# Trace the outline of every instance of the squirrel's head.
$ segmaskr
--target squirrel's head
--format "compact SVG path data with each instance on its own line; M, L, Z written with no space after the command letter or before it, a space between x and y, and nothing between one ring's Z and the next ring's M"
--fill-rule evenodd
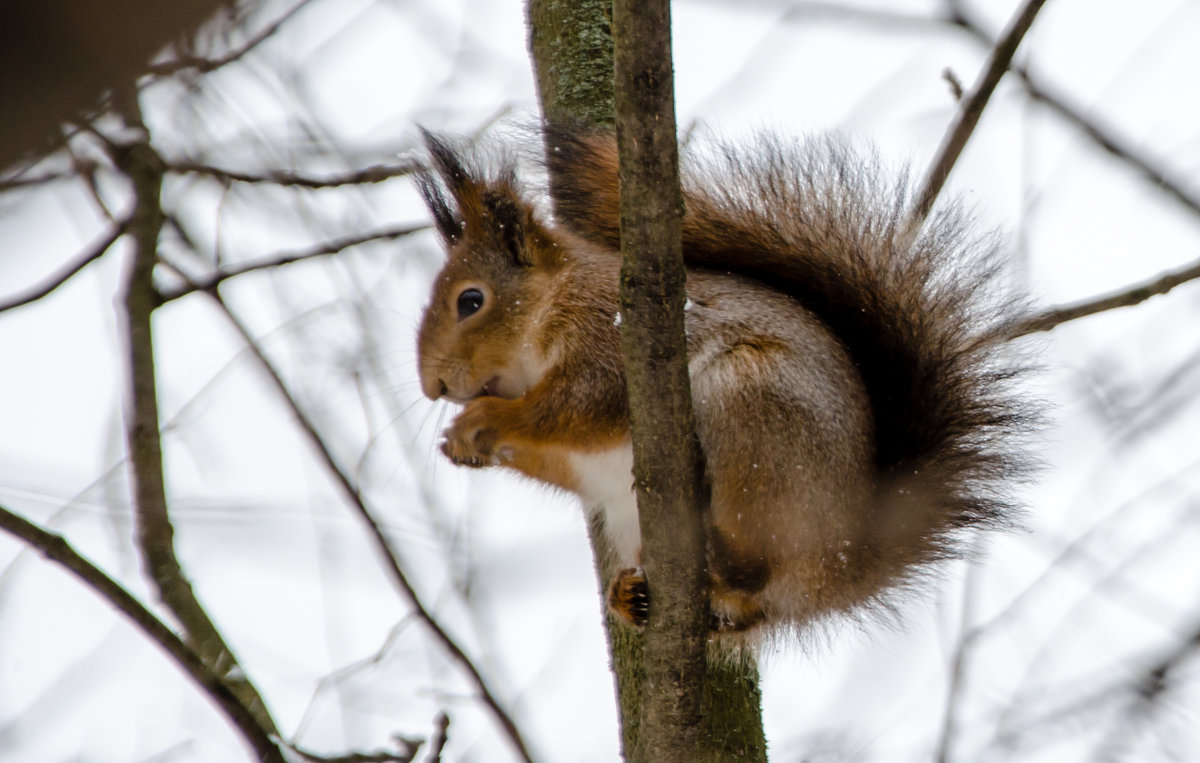
M446 398L460 403L485 394L517 399L540 380L548 365L534 331L552 273L562 261L549 231L538 221L531 206L522 199L511 163L491 175L475 170L444 141L426 132L424 136L432 161L432 169L418 176L418 184L447 252L447 262L435 280L431 301L424 314L418 337L419 368L423 393L431 399Z

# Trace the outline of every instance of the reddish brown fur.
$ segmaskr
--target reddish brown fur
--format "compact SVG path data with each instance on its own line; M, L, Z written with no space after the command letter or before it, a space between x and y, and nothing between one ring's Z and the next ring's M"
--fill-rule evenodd
M966 237L962 216L936 217L929 232L905 247L897 242L896 219L904 188L872 183L873 167L833 144L796 152L767 141L749 155L727 152L714 169L687 172L684 251L689 270L687 323L693 396L710 486L712 605L717 630L742 631L766 623L787 628L877 602L928 564L955 552L954 533L963 526L994 524L1008 512L1001 488L1020 466L1005 438L1024 423L1022 407L998 387L1014 370L987 353L993 329L984 319L977 293L993 274L992 251ZM501 465L579 494L585 503L600 505L620 561L630 566L609 591L615 609L633 620L647 584L637 571L638 539L626 457L629 436L617 325L617 206L615 145L608 135L558 129L547 135L561 226L542 221L523 198L511 168L482 172L436 138L427 139L442 188L429 176L421 185L449 252L418 338L425 394L466 403L447 433L443 451L458 464ZM482 292L483 307L464 317L456 305L469 288Z

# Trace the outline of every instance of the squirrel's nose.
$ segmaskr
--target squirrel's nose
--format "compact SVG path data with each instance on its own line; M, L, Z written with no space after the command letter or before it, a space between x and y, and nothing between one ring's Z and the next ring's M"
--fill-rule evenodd
M422 391L428 399L437 401L448 393L448 387L444 380L430 375L423 375L421 382Z

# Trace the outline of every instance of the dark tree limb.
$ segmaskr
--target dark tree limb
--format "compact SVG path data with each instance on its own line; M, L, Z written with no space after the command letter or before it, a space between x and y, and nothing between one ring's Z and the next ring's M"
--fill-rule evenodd
M544 118L549 121L611 129L614 123L611 3L601 0L582 0L574 4L555 0L527 0L527 16L530 27L531 57ZM752 654L723 654L717 645L710 645L710 660L704 675L701 734L708 758L718 760L765 761L766 744L763 730L757 668ZM628 759L638 747L641 729L643 688L646 676L643 657L644 633L609 616L605 622L620 711L622 749ZM601 592L616 571L600 518L594 518L588 525ZM550 177L551 197L563 178ZM570 24L564 29L563 19L570 17Z
M353 247L372 242L393 240L411 235L429 228L428 224L401 225L361 234L333 239L302 250L279 253L260 260L226 266L205 277L186 281L180 285L160 290L160 298L165 303L199 291L211 291L228 280L242 275L333 255Z
M378 164L336 175L320 177L279 170L256 172L247 172L220 168L195 162L183 161L172 161L168 168L170 172L206 175L225 183L237 182L255 184L262 183L311 189L328 189L351 185L364 185L377 183L411 174L419 169L419 163L410 160L388 165Z
M48 559L60 565L125 616L128 620L163 650L214 703L236 729L257 759L269 763L282 763L285 759L269 731L260 725L257 716L234 693L216 672L178 636L118 583L74 550L62 536L49 532L0 505L0 529L23 541Z
M612 10L615 59L615 111L620 162L621 329L634 456L634 476L642 539L642 556L653 602L646 631L641 729L635 761L693 761L697 759L709 613L706 592L703 492L703 457L695 431L683 314L686 297L681 241L683 202L679 179L668 0L615 0Z
M240 699L255 715L261 727L276 734L275 724L257 691L237 666L237 660L196 596L174 550L174 529L169 513L164 482L163 461L158 412L152 314L161 302L153 284L153 270L157 260L157 244L164 217L159 198L164 166L147 141L110 146L115 164L131 181L134 191L134 207L127 224L133 250L123 289L122 302L127 357L128 409L126 416L126 434L133 501L136 541L146 575L161 601L178 621L189 645L219 675L224 676Z
M73 261L47 278L41 283L0 302L0 313L36 302L52 293L91 263L103 256L124 233L129 223L125 221L113 226Z

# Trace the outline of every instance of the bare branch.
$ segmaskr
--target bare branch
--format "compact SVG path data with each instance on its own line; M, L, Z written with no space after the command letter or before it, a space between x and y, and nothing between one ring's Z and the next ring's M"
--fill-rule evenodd
M406 745L406 750L395 752L386 751L374 753L350 753L339 755L327 756L309 752L294 746L288 746L291 750L304 759L313 763L409 763L414 759L419 748L419 743L413 743L408 740L401 740L401 743Z
M335 254L352 247L376 241L395 240L428 229L428 223L393 227L364 234L334 239L311 248L294 252L277 254L260 261L228 266L205 278L188 280L181 286L161 290L161 299L165 303L198 291L211 291L229 279L250 273L291 264Z
M68 180L73 181L78 178L73 171L59 171L27 176L20 175L0 180L0 193L16 190L20 190Z
M899 11L891 11L881 7L868 7L864 3L862 7L842 2L822 2L818 0L699 0L692 0L692 4L707 4L728 7L736 7L739 11L754 10L775 13L783 12L780 20L791 23L801 22L808 23L822 20L847 21L861 27L868 25L893 33L901 29L912 27L925 27L939 22L932 17Z
M1005 33L993 48L987 65L970 92L961 102L956 119L947 132L915 198L906 227L910 234L915 234L927 217L968 140L973 132L993 92L1006 71L1022 39L1046 0L1027 0L1014 17Z
M1200 215L1200 198L1186 190L1181 183L1174 180L1166 169L1157 166L1153 160L1140 154L1125 136L1099 121L1094 115L1089 116L1026 67L1017 65L1010 70L1023 81L1030 96L1050 108L1062 118L1073 124L1105 151L1117 158L1145 177L1149 185L1164 192L1193 213ZM957 9L952 22L982 42L990 44L990 38L978 23Z
M1127 138L1071 102L1068 97L1023 65L1010 63L1009 71L1022 81L1030 97L1046 106L1079 129L1100 147L1145 177L1150 185L1163 191L1194 213L1200 214L1200 198L1186 189L1182 183L1172 178L1168 170L1157 165L1154 160L1141 154ZM782 17L788 21L821 17L872 24L888 31L906 30L922 33L931 28L948 23L965 31L982 45L993 49L997 43L981 23L967 13L967 9L962 2L951 2L950 14L943 18L891 12L884 10L856 8L820 2L793 2L789 0L740 0L739 8L752 2L756 6L775 9L782 7L789 11Z
M1182 284L1200 277L1200 261L1189 266L1166 274L1150 281L1135 285L1110 294L1094 297L1074 304L1048 310L1024 320L1014 326L1010 332L1010 336L1017 337L1033 333L1050 330L1064 323L1113 309L1140 304L1154 296L1164 294Z
M1113 692L1122 691L1132 694L1130 705L1108 728L1097 747L1098 753L1096 761L1122 761L1136 758L1132 743L1138 732L1153 722L1155 714L1173 703L1163 701L1164 697L1176 684L1178 671L1182 664L1194 657L1200 649L1200 629L1193 627L1192 633L1176 647L1148 665L1136 676L1111 688Z
M1119 702L1126 705L1124 712L1114 718L1098 746L1100 753L1095 760L1129 760L1131 751L1122 744L1138 726L1150 720L1155 708L1172 706L1162 702L1164 694L1172 689L1175 675L1183 663L1195 657L1200 648L1200 628L1192 630L1176 647L1131 676L1124 670L1102 669L1096 677L1084 680L1095 687L1088 690L1067 692L1067 699L1026 720L1022 728L998 730L989 746L1007 748L1010 757L1017 748L1034 744L1027 737L1045 737L1050 729L1087 722L1089 715Z
M325 177L312 177L284 171L270 171L259 173L239 172L191 162L171 162L167 171L208 175L223 182L264 183L313 189L324 189L356 184L372 184L411 174L421 169L419 163L414 160L401 162L391 165L374 165L344 174Z
M235 671L237 660L198 600L174 552L174 530L169 514L165 491L151 316L160 303L152 278L156 261L158 238L164 218L159 199L163 170L161 161L147 142L111 147L116 165L131 179L136 200L128 225L134 249L124 288L123 301L130 409L127 416L126 433L137 542L147 576L162 602L180 622L190 646L220 675L224 676L264 729L276 734L276 728L260 695L242 671Z
M49 532L0 505L0 529L23 541L47 558L63 567L122 614L136 627L161 648L214 703L237 730L258 760L283 763L284 757L267 730L260 726L255 716L208 665L178 636L118 583L74 550L62 536Z
M92 262L100 258L125 232L130 221L126 220L114 226L87 249L75 260L46 279L42 284L32 287L5 300L0 302L0 313L26 305L48 296Z
M225 54L214 58L191 55L181 55L171 60L149 66L147 72L156 77L167 77L184 70L191 69L199 73L207 73L239 60L263 42L271 37L300 10L308 4L310 0L302 0L240 47Z
M450 723L450 718L444 713L440 713L435 722L435 735L429 744L429 753L427 759L429 763L440 763L447 739L447 733Z
M414 609L414 614L428 629L436 641L464 672L522 760L533 762L516 725L497 699L486 681L471 660L423 605L399 562L399 556L354 482L338 463L316 427L299 405L278 371L263 352L248 330L226 305L215 287L204 290L214 301L222 313L242 338L267 373L269 379L320 459L326 466L346 499L362 521L393 580Z

